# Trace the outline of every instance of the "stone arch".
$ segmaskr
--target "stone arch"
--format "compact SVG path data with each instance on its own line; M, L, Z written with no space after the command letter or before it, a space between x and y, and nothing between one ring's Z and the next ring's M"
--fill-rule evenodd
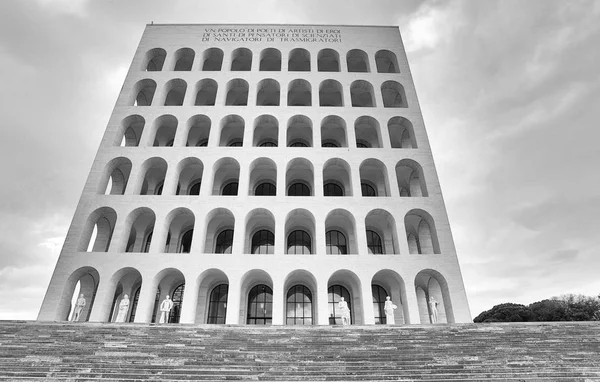
M135 147L139 146L140 140L145 124L145 119L139 115L135 114L129 116L122 120L118 130L116 136L114 143L117 146Z
M418 148L417 144L412 123L406 118L397 116L398 117L392 117L388 122L388 130L392 147L393 148Z
M319 89L319 98L320 106L325 106L340 107L344 106L343 95L343 90L342 85L337 81L332 79L328 79L321 82Z
M340 72L339 56L338 52L332 49L323 49L319 51L317 58L318 64L318 72Z
M224 187L228 184L232 182L239 183L239 178L240 166L238 162L234 159L229 157L218 159L213 166L213 175L214 173L212 188L212 195L221 195Z
M117 322L116 318L118 317L120 303L124 297L124 295L128 295L130 301L128 311L125 316L125 321L118 322L132 322L130 319L132 315L135 316L137 306L134 306L134 296L137 289L141 287L142 283L142 275L137 269L130 267L125 267L115 272L109 280L106 287L107 291L105 299L102 303L101 311L107 315L101 319L106 322Z
M100 277L98 271L94 268L90 266L84 266L72 272L67 279L64 286L62 294L57 306L55 320L58 321L74 321L74 313L76 301L82 293L86 301L85 305L81 311L79 318L75 321L88 321L93 307L98 286L100 282ZM79 283L79 289L77 287Z
M347 289L350 293L351 301L348 301L350 307L352 320L351 320L353 325L364 325L365 323L363 305L361 297L362 289L360 278L353 272L347 269L339 269L330 276L328 280L328 289L335 285L340 285ZM331 322L331 316L330 318L330 324Z
M281 71L281 53L278 49L272 48L263 49L260 55L260 60L259 71Z
M213 79L207 78L201 80L197 82L196 87L195 95L196 94L194 105L196 106L214 106L216 102L216 96L218 88L218 83Z
M153 279L152 284L156 286L156 297L151 322L154 323L158 323L160 319L160 304L166 297L168 295L174 300L173 292L181 285L185 285L186 282L184 274L179 270L175 268L166 268L157 273ZM182 305L175 303L171 311L170 317L175 316L177 317L176 322L169 321L169 323L178 323L181 312ZM182 301L185 294L183 292Z
M341 245L334 245L337 244L332 242L331 248L334 250L330 250L330 245L326 241L327 249L326 254L359 254L358 250L356 232L356 225L354 217L350 212L344 209L338 209L331 210L327 215L325 221L325 233L332 231L337 231L342 233L345 237L346 244L345 245L345 251L341 249Z
M407 108L408 106L405 92L404 88L401 84L396 81L385 81L381 86L381 90L383 99L384 107L392 107Z
M388 50L379 50L375 55L375 59L377 67L377 73L400 73L396 55L392 52Z
M312 106L312 95L311 84L307 80L301 79L295 79L288 84L287 106Z
M98 194L122 195L124 194L131 171L132 167L132 163L128 158L122 157L111 159L106 165L98 186Z
M154 157L147 160L142 164L140 174L143 174L143 180L140 186L139 195L161 195L167 169L167 162L162 158L158 157Z
M223 324L226 322L209 322L209 312L210 296L214 288L222 284L229 285L229 279L223 271L215 268L204 270L197 278L198 292L198 297L196 309L196 313L194 322L197 324L207 324L212 323ZM226 315L227 304L227 300L226 298L222 307Z
M117 217L115 210L109 207L100 207L90 214L83 227L78 247L78 252L107 252L111 241Z
M289 289L297 285L301 285L306 287L310 290L312 297L311 306L312 304L312 325L316 325L319 321L318 309L319 305L318 292L318 285L317 280L312 273L304 269L297 269L292 271L285 277L283 285L284 288L283 293L283 306L284 308L283 315L286 320L283 322L288 325L291 324L287 321L287 296Z
M233 79L228 82L226 88L226 100L225 105L232 106L247 106L249 89L248 81L238 78L237 79Z
M259 254L274 254L274 247L275 243L273 242L260 248L254 248L253 243L253 238L256 233L263 230L267 230L276 238L276 229L275 218L269 210L262 208L257 208L252 210L246 215L245 224L245 236L244 253L249 254L256 254L257 250L258 250Z
M368 55L363 51L359 49L351 49L347 54L346 58L347 62L348 72L370 72L369 62Z
M235 222L235 218L231 211L225 208L216 208L209 212L205 217L206 227L206 233L204 253L215 253L216 240L218 235L225 230L234 230Z
M261 80L258 84L258 87L256 103L257 106L280 106L280 84L276 80L269 78Z
M252 51L246 48L237 48L232 53L232 58L231 71L250 71L252 64Z
M176 172L179 174L176 192L175 195L199 195L203 174L204 166L201 160L196 157L189 157L182 160L177 166Z
M175 52L174 57L172 71L191 71L193 63L195 56L195 51L189 48L181 48Z
M278 145L279 123L276 117L269 115L261 115L255 119L254 123L253 146L256 147L268 147L272 146L275 147Z
M382 241L383 254L399 254L398 241L395 219L389 212L382 209L374 209L368 213L365 219L365 226L367 231L372 231L378 234ZM369 252L373 254L379 254L374 252L369 249ZM366 243L369 246L369 242Z
M411 323L407 300L407 295L405 283L403 279L396 271L389 269L381 269L372 277L371 284L383 287L391 298L392 302L398 307L394 312L395 324L401 325Z
M367 81L361 80L357 80L351 83L351 102L353 107L375 107L375 99L374 95L373 86Z
M258 158L251 162L249 169L250 174L249 177L249 184L248 195L255 195L256 188L261 184L266 182L271 184L276 187L277 183L277 168L276 164L272 159L263 157L262 158Z
M165 253L190 253L192 248L191 247L195 222L195 217L192 211L186 208L180 207L170 212L165 219L165 227L168 227L166 240L164 250Z
M412 209L405 215L404 222L406 231L410 254L441 254L437 233L434 220L428 212L420 209Z
M323 170L324 196L329 196L325 190L328 184L332 183L342 188L343 196L353 196L351 173L350 165L342 159L338 158L333 158L324 163Z
M324 118L321 123L321 147L348 147L347 140L347 133L346 122L340 116L331 115Z
M294 158L288 162L286 170L286 195L290 194L289 193L289 188L296 183L300 183L304 184L309 187L310 196L314 196L314 170L313 166L311 162L304 158Z
M288 212L285 221L285 254L300 254L298 251L290 247L290 234L298 230L306 232L310 237L310 247L308 251L304 248L303 253L308 252L315 255L317 251L316 246L316 225L314 215L306 209L298 208Z
M155 120L152 126L150 146L159 147L170 147L174 145L174 141L178 125L178 119L172 115L168 114L159 117Z
M223 51L218 48L215 47L204 50L203 57L202 71L220 71L222 67L223 55L224 57Z
M165 106L182 106L184 102L186 90L187 90L187 84L184 80L176 78L178 79L173 79L167 82L164 87L164 92L165 96L163 104Z
M361 184L368 184L376 190L377 196L381 197L390 196L390 190L387 169L384 163L377 159L370 158L365 160L360 164L359 173L360 171Z
M311 71L311 60L310 53L308 50L301 48L297 48L291 50L289 54L288 67L288 71Z
M248 310L248 295L252 288L259 285L265 285L272 290L273 288L273 282L271 276L266 271L259 269L254 269L245 273L240 280L241 289L240 287L240 310L239 323L247 324ZM266 315L270 313L272 318L272 300L269 308L269 304L265 304ZM269 325L271 322L267 322ZM270 307L270 312L268 311Z
M290 118L288 122L287 134L287 147L303 147L303 145L307 147L313 147L313 128L312 121L307 117L303 115L297 115Z
M245 123L244 119L238 115L228 115L221 120L220 133L220 137L219 146L243 146L243 141L244 135Z
M396 165L395 170L400 197L427 197L428 193L422 167L415 161L411 159L401 159Z
M455 322L449 290L447 282L443 275L438 271L431 269L424 269L418 273L415 279L415 287L417 296L417 300L420 316L420 323L425 324L432 323L432 311L429 305L430 298L435 299L438 303L437 307L438 317L437 323L453 323Z
M187 137L186 146L193 146L200 147L207 146L210 134L211 126L211 120L208 116L204 115L193 115L187 122L187 128L188 132Z
M128 106L151 106L156 90L157 85L155 81L151 79L144 79L139 81L134 85L133 90L129 99L127 103Z
M140 69L146 71L162 71L163 67L166 57L166 51L161 48L155 48L148 51L144 57L142 64Z
M375 118L368 116L362 116L357 118L355 122L355 133L356 137L357 147L362 148L382 148L382 139L380 127L379 122Z
M146 207L141 207L132 211L125 220L125 228L122 242L118 251L119 252L128 252L145 253L149 252L150 246L152 239L156 218L155 213L150 209Z

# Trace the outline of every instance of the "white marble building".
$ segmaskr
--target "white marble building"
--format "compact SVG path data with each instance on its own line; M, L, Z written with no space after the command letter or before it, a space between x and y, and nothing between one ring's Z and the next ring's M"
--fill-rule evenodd
M291 25L147 25L100 145L39 314L38 320L70 320L74 294L83 293L87 302L80 319L101 322L113 321L124 293L131 296L127 322L157 322L157 308L166 295L174 297L169 322L194 323L327 325L340 322L337 303L342 295L350 304L352 325L385 323L383 304L389 295L397 306L395 324L431 323L430 298L438 302L439 322L471 322L471 318L455 248L424 124L398 27Z

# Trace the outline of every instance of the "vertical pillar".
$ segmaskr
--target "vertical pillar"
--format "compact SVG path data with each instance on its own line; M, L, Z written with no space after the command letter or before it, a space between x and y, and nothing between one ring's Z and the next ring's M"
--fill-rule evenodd
M198 296L199 287L197 278L195 279L195 275L190 273L185 275L186 280L193 280L192 282L186 283L186 286L183 298L182 306L181 310L180 323L191 324L195 323L196 310L197 306Z
M245 324L238 321L241 315L240 311L241 311L240 307L241 293L240 275L234 275L229 279L228 296L227 301L226 324L232 325L241 324Z
M151 253L164 253L165 246L169 228L166 223L165 219L166 217L160 212L155 212L156 215L154 229L149 251Z
M406 301L403 301L403 304L406 304L407 308L405 311L405 323L410 324L420 324L421 322L420 316L420 312L418 304L417 296L415 288L409 284L408 288L406 290ZM413 280L414 277L410 278L407 278L407 280Z
M375 325L374 316L374 312L372 300L371 278L364 277L362 278L363 282L361 284L361 292L362 296L361 297L362 301L363 313L363 325Z
M285 313L284 292L283 290L284 286L284 282L283 278L279 277L273 277L273 286L272 325L285 325L284 311Z
M317 305L318 313L318 325L329 325L329 317L328 294L328 286L327 279L321 278L317 280L317 284L318 306Z
M138 302L135 319L135 323L150 323L152 318L157 289L157 283L148 276L144 278L148 281L142 283L142 285Z

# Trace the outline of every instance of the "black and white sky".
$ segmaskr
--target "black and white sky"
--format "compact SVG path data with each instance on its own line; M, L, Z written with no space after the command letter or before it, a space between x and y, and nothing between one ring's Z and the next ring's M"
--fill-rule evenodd
M35 319L88 173L121 86L146 23L278 23L370 25L398 25L403 36L435 160L460 261L473 317L500 302L528 303L566 293L599 294L600 283L600 0L464 0L442 1L392 0L229 0L225 1L143 0L112 1L74 0L1 0L0 5L0 172L0 319Z

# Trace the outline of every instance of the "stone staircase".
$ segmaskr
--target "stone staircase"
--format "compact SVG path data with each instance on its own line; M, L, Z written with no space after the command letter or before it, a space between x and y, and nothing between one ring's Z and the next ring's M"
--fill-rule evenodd
M267 327L168 324L169 325L0 321L0 380L31 381L180 381L184 380L331 381L470 381L493 380L530 381L600 381L600 323L459 324L397 326Z

